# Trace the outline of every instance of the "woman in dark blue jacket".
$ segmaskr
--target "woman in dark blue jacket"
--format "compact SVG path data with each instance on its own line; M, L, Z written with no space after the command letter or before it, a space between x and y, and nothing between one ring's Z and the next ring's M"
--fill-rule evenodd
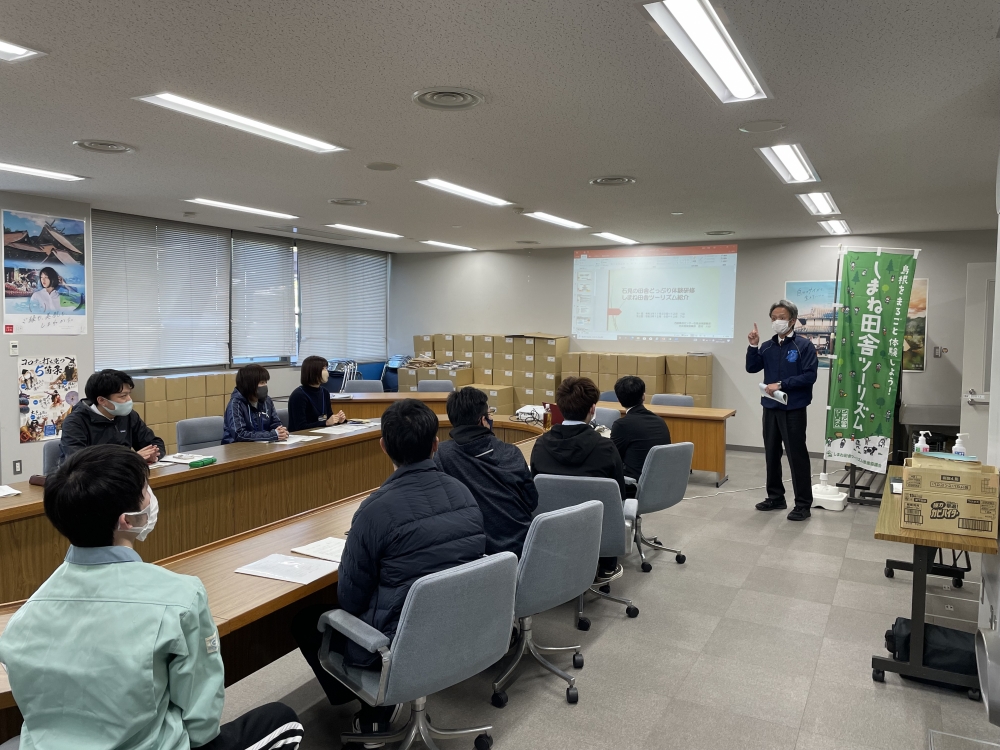
M328 362L325 358L317 356L309 356L302 363L300 373L300 386L293 391L289 398L288 406L289 412L289 431L293 432L324 427L343 423L348 419L342 410L333 415L329 394L322 386L329 379Z
M263 442L283 440L288 437L288 431L281 423L273 403L268 394L269 373L262 365L250 364L238 369L236 376L236 386L225 411L223 444L230 444L236 442Z

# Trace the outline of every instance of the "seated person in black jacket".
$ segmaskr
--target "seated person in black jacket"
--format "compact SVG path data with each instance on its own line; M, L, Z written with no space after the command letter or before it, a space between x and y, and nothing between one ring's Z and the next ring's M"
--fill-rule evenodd
M556 425L537 439L532 449L530 465L532 476L543 474L610 478L617 481L623 500L626 495L623 464L617 449L612 441L601 436L590 424L600 397L600 391L590 378L567 377L556 389L556 402L564 418L562 424ZM617 557L601 557L599 563L598 579L614 572L617 566Z
M432 458L438 447L438 417L421 401L406 398L391 405L381 416L382 448L397 469L380 487L363 501L354 516L339 568L338 605L393 639L407 592L418 578L481 558L487 549L482 516L474 497L462 483L438 470ZM304 608L293 620L293 635L333 706L353 701L357 697L325 671L317 658L323 635L316 630L319 617L331 607L318 605ZM355 732L387 731L399 707L371 707L362 702L362 710L354 717ZM331 647L344 654L346 665L379 669L379 657L335 634Z
M669 430L664 420L644 407L645 382L637 376L626 375L617 380L614 388L616 396L621 405L627 409L626 414L612 424L611 437L624 463L624 472L627 477L638 479L647 456L651 448L662 445L669 445L671 441ZM634 496L634 485L628 485L630 496Z
M135 451L149 464L157 462L166 452L164 441L156 436L133 409L131 393L135 383L127 373L110 368L91 374L85 386L85 399L81 400L65 418L62 425L61 448L63 457L67 458L83 448L90 446L111 444L122 445Z
M447 413L453 427L450 432L452 440L441 444L433 459L439 469L463 483L473 494L482 512L486 535L486 554L508 551L520 556L538 499L537 491L522 452L515 446L501 441L493 434L487 395L476 387L467 387L449 394L447 401Z
M310 356L303 360L300 370L300 379L301 385L289 395L288 406L289 432L319 428L343 423L348 419L342 410L333 415L329 394L322 386L329 380L328 362L324 357Z

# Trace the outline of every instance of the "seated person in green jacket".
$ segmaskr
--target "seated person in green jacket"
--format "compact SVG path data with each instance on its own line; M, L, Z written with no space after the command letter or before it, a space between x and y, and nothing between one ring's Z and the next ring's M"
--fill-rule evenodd
M216 629L201 580L143 562L132 546L155 528L158 504L148 484L148 467L136 453L121 446L104 445L79 450L46 480L43 505L47 518L71 544L64 562L16 612L0 638L0 661L7 671L13 696L24 718L19 747L52 750L95 748L141 750L247 750L296 749L304 730L293 710L278 702L264 705L220 726L224 700L224 668Z
M130 448L136 452L150 465L166 454L164 441L156 436L133 409L131 393L135 383L127 373L112 369L104 369L91 375L85 386L85 399L81 400L64 420L62 427L61 447L63 457L69 457L86 446L113 444Z
M343 423L348 420L343 411L333 414L329 394L323 386L329 379L328 362L324 357L310 356L303 360L300 370L300 379L301 385L290 394L288 404L290 432L319 428Z

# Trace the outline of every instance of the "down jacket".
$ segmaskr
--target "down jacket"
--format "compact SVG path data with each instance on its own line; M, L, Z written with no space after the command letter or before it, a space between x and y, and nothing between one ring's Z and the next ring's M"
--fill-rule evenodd
M339 568L338 605L393 640L408 590L417 579L483 557L486 543L482 514L472 494L462 483L438 470L432 459L400 467L360 505L354 516ZM348 640L344 664L363 667L374 666L380 658Z

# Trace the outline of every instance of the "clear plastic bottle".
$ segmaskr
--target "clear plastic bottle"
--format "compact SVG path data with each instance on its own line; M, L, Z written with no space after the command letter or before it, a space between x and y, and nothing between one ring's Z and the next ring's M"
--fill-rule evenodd
M952 454L960 456L966 456L966 449L961 437L968 437L968 433L960 433L957 435L957 439L952 449Z
M929 447L925 439L925 436L930 435L930 431L920 431L918 440L914 448L914 453L929 453Z

